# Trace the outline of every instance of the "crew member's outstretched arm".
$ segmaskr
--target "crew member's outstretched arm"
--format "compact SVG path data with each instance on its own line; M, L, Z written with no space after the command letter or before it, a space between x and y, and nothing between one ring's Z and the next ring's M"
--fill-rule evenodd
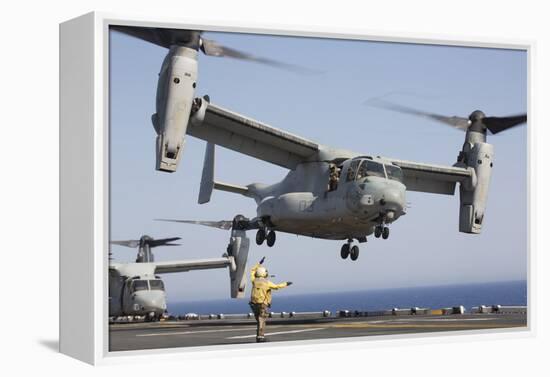
M287 287L289 285L288 282L284 282L279 284L276 284L270 281L267 283L269 284L269 288L273 290L276 290Z

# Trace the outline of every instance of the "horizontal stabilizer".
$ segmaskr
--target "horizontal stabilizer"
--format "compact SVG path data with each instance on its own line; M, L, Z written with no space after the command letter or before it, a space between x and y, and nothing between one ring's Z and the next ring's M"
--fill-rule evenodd
M235 193L248 196L249 190L247 187L214 181L215 157L215 143L208 142L206 146L203 168L200 187L198 202L200 204L208 203L210 201L213 189Z
M221 191L225 191L240 194L246 196L247 196L249 190L247 187L243 186L236 185L219 182L215 181L214 184L214 188Z

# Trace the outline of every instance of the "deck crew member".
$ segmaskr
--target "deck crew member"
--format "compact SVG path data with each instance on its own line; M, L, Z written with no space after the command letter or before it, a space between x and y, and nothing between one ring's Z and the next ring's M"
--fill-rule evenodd
M293 282L286 282L279 284L275 284L267 279L268 275L267 269L262 265L265 259L265 256L251 269L251 276L252 288L250 305L254 314L257 324L256 342L266 342L265 335L266 320L268 316L268 310L271 306L271 302L272 298L271 291L276 290L290 286Z

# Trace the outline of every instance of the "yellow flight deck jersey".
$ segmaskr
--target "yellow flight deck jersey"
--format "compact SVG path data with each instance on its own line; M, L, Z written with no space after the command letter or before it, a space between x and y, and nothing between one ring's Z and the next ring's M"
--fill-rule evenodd
M252 290L251 295L251 302L254 304L262 304L271 305L272 296L271 295L271 290L275 290L287 287L287 283L275 284L265 278L256 278L255 275L256 270L260 267L259 263L252 268L251 273Z

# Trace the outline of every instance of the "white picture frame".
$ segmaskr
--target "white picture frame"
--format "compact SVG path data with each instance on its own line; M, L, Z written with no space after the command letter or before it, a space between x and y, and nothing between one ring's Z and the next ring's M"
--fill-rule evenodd
M242 25L228 22L215 25L156 17L147 18L124 15L92 12L60 24L60 352L91 364L105 364L145 357L163 359L226 357L245 348L259 354L266 351L253 348L249 345L236 345L224 347L201 347L186 349L108 352L108 298L107 275L108 271L109 187L108 173L109 155L109 71L108 62L109 44L108 29L111 24L120 25L199 29L217 31L250 32L265 34L309 36L386 41L518 49L527 50L529 68L531 68L534 43L530 41L461 40L439 39L420 34L364 34L359 31L307 28L292 30L279 27L260 28L256 25ZM316 349L344 349L357 346L358 342L363 346L368 347L387 342L397 342L415 338L421 341L437 341L451 339L455 335L443 334L392 336L374 339L348 339L324 340L316 343ZM532 335L532 310L528 311L528 328L515 332L488 331L484 334L465 335L474 340L482 336L491 336L496 338ZM307 349L312 343L293 342L268 345L281 353ZM528 308L532 307L531 287L529 283ZM528 266L531 271L531 250L528 244ZM528 106L529 113L532 105L530 100ZM528 151L531 141L528 136Z

